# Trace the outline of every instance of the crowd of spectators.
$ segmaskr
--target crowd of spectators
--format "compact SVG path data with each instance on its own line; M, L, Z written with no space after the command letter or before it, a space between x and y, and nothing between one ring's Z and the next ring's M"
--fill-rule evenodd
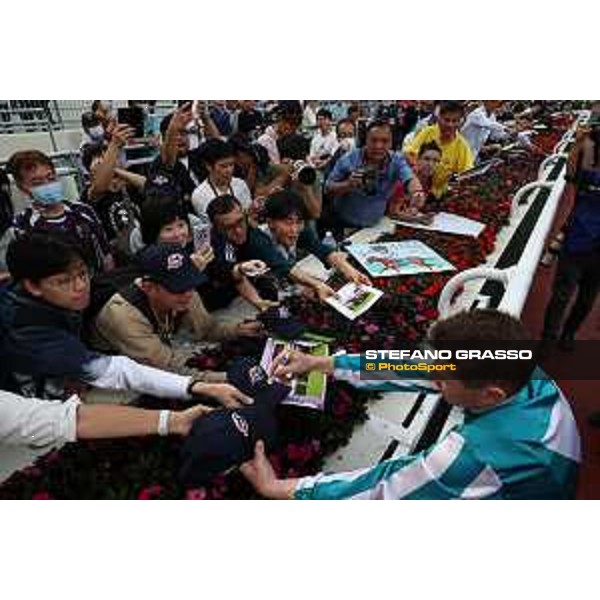
M371 280L351 263L342 248L323 241L326 232L339 242L352 231L377 224L384 216L426 220L452 184L453 178L494 156L509 142L531 147L523 121L542 107L501 101L467 102L245 101L179 101L175 109L158 122L151 101L130 101L128 111L115 112L107 101L94 101L82 116L81 170L85 184L77 201L67 200L64 183L51 159L37 149L15 152L0 176L0 386L4 401L18 407L17 396L31 399L30 409L12 411L14 419L45 419L38 405L46 401L48 419L67 442L76 439L75 419L79 419L79 437L113 436L158 433L187 433L191 420L210 408L180 414L105 407L87 412L80 409L89 386L142 393L165 398L212 399L230 410L252 402L220 372L199 371L189 366L195 344L264 335L261 321L222 322L217 312L240 298L254 306L258 314L277 306L284 292L304 293L324 302L336 292L297 263L309 253L350 282L369 284ZM584 199L597 193L599 165L596 136L587 132L578 146L583 162L572 171L588 187L571 224L546 325L546 337L559 337L562 313L577 283L583 288L562 337L571 340L593 304L598 287L598 228L598 209ZM269 496L276 485L259 449L259 461L245 472ZM296 482L284 489L283 496L329 494L335 483ZM155 157L141 168L129 168L127 150L143 140L155 148ZM26 209L15 214L10 200L12 185L29 199ZM181 347L176 340L183 334L194 344ZM503 390L496 400L501 404L514 390ZM89 420L100 419L101 425L90 429Z

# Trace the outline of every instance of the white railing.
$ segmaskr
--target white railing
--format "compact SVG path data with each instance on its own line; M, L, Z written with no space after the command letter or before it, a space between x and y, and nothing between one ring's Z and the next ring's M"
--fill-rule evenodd
M564 176L566 168L566 162L554 181L543 180L550 166L566 156L565 149L573 141L575 130L579 123L584 122L589 118L589 113L582 112L575 123L556 146L552 154L546 158L540 166L538 176L540 180L528 183L519 189L513 199L511 217L515 216L520 206L527 204L543 190L551 190L517 264L505 269L501 269L490 266L483 266L461 272L448 281L441 294L438 303L438 309L441 316L445 316L468 307L479 294L485 281L498 281L504 285L505 290L499 305L498 309L518 317L521 315L534 278L566 184ZM464 284L482 278L482 284L475 293L463 293L457 296Z

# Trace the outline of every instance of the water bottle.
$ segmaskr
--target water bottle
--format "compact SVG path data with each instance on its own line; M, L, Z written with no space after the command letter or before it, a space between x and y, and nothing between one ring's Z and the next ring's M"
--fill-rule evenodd
M330 249L335 251L337 248L337 243L331 231L327 231L322 241L322 245Z

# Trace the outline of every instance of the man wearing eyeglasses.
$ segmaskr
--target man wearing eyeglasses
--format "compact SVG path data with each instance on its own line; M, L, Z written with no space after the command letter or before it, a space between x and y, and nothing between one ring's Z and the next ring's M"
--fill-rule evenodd
M306 222L306 210L302 199L296 194L290 191L281 191L270 195L265 204L264 214L267 222L264 226L256 227L250 226L238 201L231 196L222 196L214 200L207 211L215 233L212 244L217 261L233 266L237 262L256 260L264 263L278 284L284 284L288 281L301 285L311 290L323 302L335 292L326 284L297 265L302 255L313 254L327 266L336 268L346 280L368 285L370 281L366 275L353 267L348 261L345 253L336 251L323 245L318 239L316 233ZM261 287L261 282L255 279L253 283L262 297L270 297Z
M14 284L0 298L0 388L30 398L66 400L74 393L84 391L87 384L101 389L124 390L161 397L185 399L200 394L211 396L225 406L238 406L251 400L231 385L201 383L192 378L145 366L123 356L108 356L89 351L80 339L83 310L88 306L90 298L90 285L87 267L77 248L54 236L34 234L16 239L10 246L7 255L7 264Z

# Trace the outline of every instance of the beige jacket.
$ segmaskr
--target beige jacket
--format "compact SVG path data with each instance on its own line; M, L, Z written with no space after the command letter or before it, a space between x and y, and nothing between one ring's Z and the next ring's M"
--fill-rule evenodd
M186 366L187 361L195 355L194 348L171 346L163 342L151 323L145 315L117 292L101 310L95 321L91 338L91 345L96 349L103 352L125 355L135 360L155 367L185 375L192 375L209 382L221 382L225 380L225 374L211 371L200 372ZM191 305L181 321L177 331L187 330L196 342L216 342L235 337L237 324L221 324L207 312L198 294L195 292Z

